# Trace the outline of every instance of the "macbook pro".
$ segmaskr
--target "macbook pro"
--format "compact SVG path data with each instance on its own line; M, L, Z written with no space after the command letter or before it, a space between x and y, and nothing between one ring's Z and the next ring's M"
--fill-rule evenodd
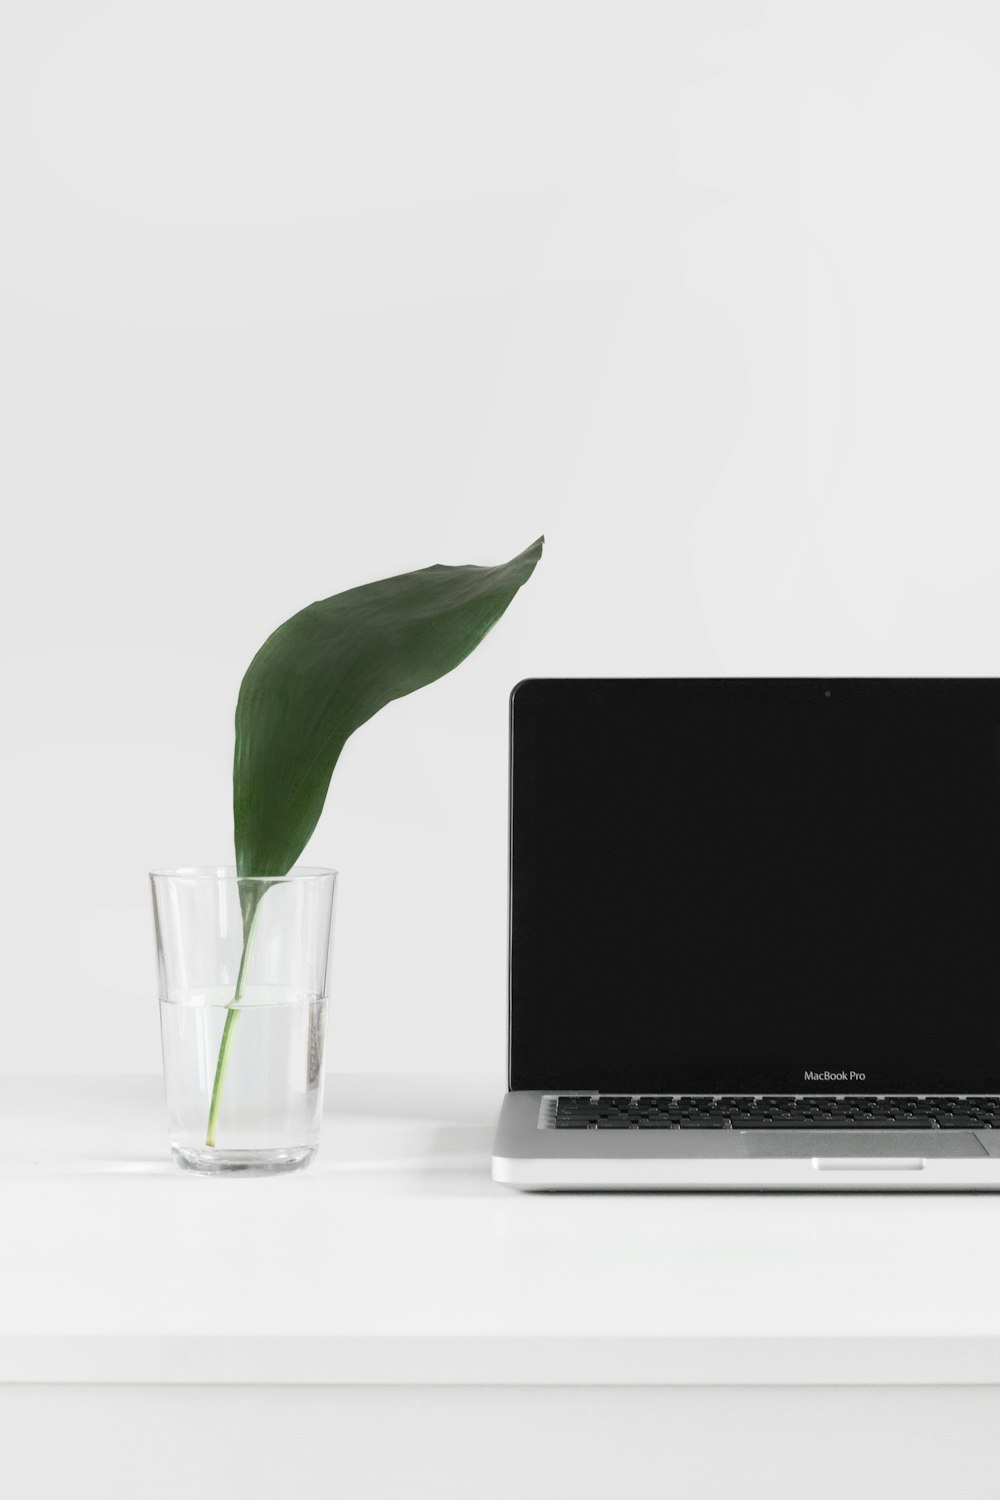
M1000 683L988 679L539 680L522 681L511 696L510 726L509 1085L493 1149L493 1174L498 1182L531 1189L674 1189L903 1190L1000 1188Z

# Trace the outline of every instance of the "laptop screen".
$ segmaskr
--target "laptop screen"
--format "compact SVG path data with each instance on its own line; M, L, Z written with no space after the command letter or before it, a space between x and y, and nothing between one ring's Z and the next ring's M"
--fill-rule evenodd
M970 1092L1000 1087L1000 684L991 680L633 680L530 680L515 688L511 709L510 1087L641 1092Z

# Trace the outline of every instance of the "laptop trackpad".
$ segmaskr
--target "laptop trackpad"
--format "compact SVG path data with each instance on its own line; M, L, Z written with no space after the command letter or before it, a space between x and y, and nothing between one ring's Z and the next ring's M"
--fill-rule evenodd
M907 1158L974 1157L989 1153L972 1131L941 1130L925 1131L833 1131L811 1130L797 1131L788 1129L779 1131L756 1130L742 1132L746 1156L752 1157L787 1157L895 1159Z

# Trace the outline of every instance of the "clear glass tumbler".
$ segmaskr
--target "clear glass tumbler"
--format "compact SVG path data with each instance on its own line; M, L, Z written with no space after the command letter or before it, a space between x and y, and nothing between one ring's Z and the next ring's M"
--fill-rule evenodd
M165 1090L171 1152L181 1168L205 1174L265 1174L304 1168L316 1154L322 1117L324 1048L336 871L298 866L282 877L238 877L234 867L210 867L151 872L158 970Z

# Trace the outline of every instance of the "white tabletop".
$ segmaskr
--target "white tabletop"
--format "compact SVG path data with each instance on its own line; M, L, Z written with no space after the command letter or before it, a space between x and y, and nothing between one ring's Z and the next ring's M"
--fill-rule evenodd
M320 1154L308 1170L277 1179L205 1180L179 1172L168 1158L159 1079L0 1079L0 1381L468 1383L1000 1383L1000 1196L523 1195L491 1183L488 1157L503 1085L499 1079L332 1076Z

